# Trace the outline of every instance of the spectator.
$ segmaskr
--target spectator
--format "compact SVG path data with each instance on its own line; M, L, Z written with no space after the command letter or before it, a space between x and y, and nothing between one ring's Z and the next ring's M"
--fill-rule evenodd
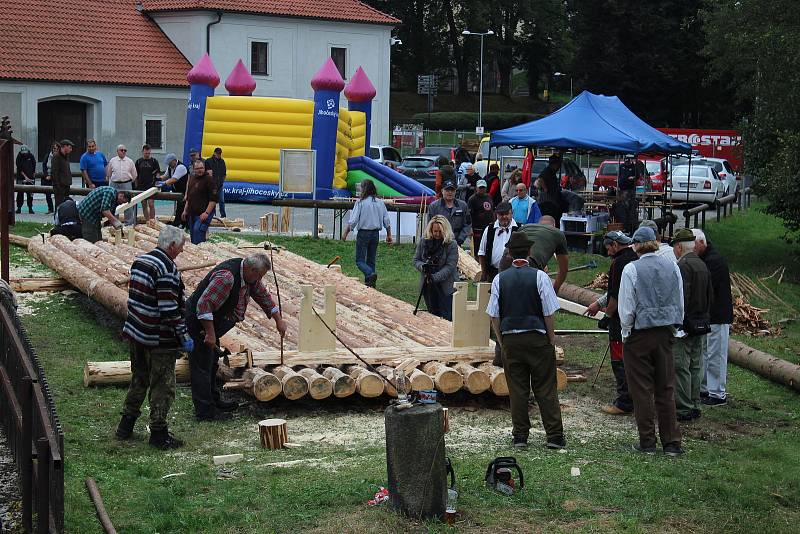
M184 201L185 205L182 219L188 224L192 244L198 244L207 241L207 233L214 216L218 193L214 179L206 171L204 162L200 159L196 159L193 163L193 172L188 181Z
M133 190L133 183L137 178L137 173L136 166L133 160L127 156L127 148L121 144L117 148L117 155L110 159L106 172L106 177L109 181L109 185L119 191L129 191ZM126 210L124 216L126 225L133 226L136 222L136 208L135 206Z
M472 254L477 258L477 253L485 228L493 224L494 220L494 205L491 198L487 193L487 184L485 180L477 180L477 191L468 201L468 205L472 227Z
M102 240L101 229L101 217L106 217L116 229L122 227L122 223L114 215L113 211L118 204L123 204L129 201L131 197L129 192L117 190L110 186L100 186L93 189L79 202L77 207L82 224L81 229L83 239L93 243Z
M75 201L71 197L67 197L59 206L54 215L54 226L49 235L63 235L72 240L82 237L81 221L79 212Z
M145 191L154 186L157 178L160 174L160 166L157 160L151 157L151 148L148 144L144 144L142 148L142 157L135 162L136 172L136 190ZM155 219L155 203L154 199L150 198L142 201L143 214L146 221Z
M166 176L161 176L166 179L163 184L167 190L171 189L175 192L185 194L188 180L188 170L185 165L179 162L175 154L170 152L165 158L165 162L167 166ZM185 205L183 198L176 203L174 218L171 224L175 226L185 226L182 221L182 216Z
M341 239L346 240L351 230L356 230L356 264L365 277L365 285L375 288L377 279L376 264L376 257L379 239L380 228L385 228L387 233L386 242L392 244L391 224L385 204L377 198L377 190L372 180L366 179L361 182L362 186L361 199L356 202L352 210L346 227Z
M436 215L430 219L424 231L422 240L418 243L413 260L414 267L421 273L420 280L420 289L425 300L427 310L432 314L450 321L452 320L452 297L454 284L459 278L457 267L458 261L458 247L449 223L446 218L440 215Z
M72 176L69 158L75 144L68 139L64 139L58 144L59 148L52 158L50 170L53 181L53 186L55 198L55 205L56 207L69 196L72 182Z
M563 212L562 203L560 180L557 174L561 168L562 162L561 156L557 154L549 156L548 165L540 174L536 181L535 185L539 191L538 202L542 215L549 215L553 217L558 227Z
M551 258L555 255L558 263L558 272L553 284L557 294L567 277L569 261L566 238L562 231L556 228L554 217L547 215L543 215L538 224L527 224L522 227L522 231L535 243L531 251L531 265L545 271Z
M459 145L454 154L456 168L460 168L463 163L472 163L473 161L472 157L465 147L463 145L463 140Z
M261 280L272 267L266 254L255 254L245 258L232 258L221 263L212 269L198 285L187 301L186 310L186 324L194 345L189 358L191 388L196 418L200 421L211 421L230 418L229 412L238 408L238 402L221 400L219 391L215 385L215 378L218 365L218 342L236 323L244 320L250 297L254 300L268 317L274 319L276 328L281 337L285 335L286 325L277 306Z
M691 230L696 237L695 246L695 251L705 263L710 273L713 291L713 300L710 312L710 326L711 330L706 337L706 342L704 362L704 379L701 388L701 403L710 407L723 405L727 404L726 384L727 380L727 360L730 326L733 321L733 309L729 268L726 260L707 239L703 231L698 229Z
M442 185L445 180L443 176L445 172L445 166L449 169L448 173L453 173L453 168L450 161L444 156L439 156L436 163L437 167L435 179L435 194L437 199L441 197ZM452 177L448 178L452 180Z
M503 353L505 374L508 384L511 409L513 446L517 448L526 448L530 431L529 402L531 387L537 403L546 435L546 448L551 449L563 449L566 445L557 390L556 377L554 315L559 307L557 299L546 273L530 266L526 258L533 243L523 233L514 233L505 245L513 259L512 266L494 278L486 311L491 319L492 326Z
M652 220L643 220L639 225L640 228L644 227L651 228L657 236L659 244L659 250L655 252L656 255L664 257L676 263L678 261L672 246L660 240L661 232L656 222Z
M538 223L541 217L541 213L536 202L528 193L528 188L521 182L516 185L516 196L510 201L512 208L512 212L514 219L519 226L527 223Z
M87 150L80 158L80 169L85 186L90 189L99 186L107 185L106 174L106 169L108 165L108 161L103 153L97 150L96 140L90 138L87 142Z
M684 317L673 348L676 382L676 409L678 421L689 421L701 417L700 402L700 390L703 377L703 343L705 335L710 332L710 309L713 296L713 290L708 269L705 264L695 252L695 237L690 229L683 228L677 232L671 243L679 260L677 264L682 275L684 303Z
M636 198L636 187L638 170L634 154L627 154L623 163L619 166L618 177L618 188L617 201L612 208L612 213L616 222L622 223L626 232L631 233L635 230L638 224L638 202Z
M218 204L220 211L220 215L222 218L226 218L226 214L223 188L227 173L226 165L225 161L222 157L222 150L220 147L216 147L211 157L205 160L205 165L207 170L211 171L211 175L215 181L218 192Z
M442 198L433 202L428 206L427 215L428 222L434 215L441 215L448 219L456 239L457 244L461 246L472 233L472 224L469 207L465 201L455 198L456 194L456 184L452 181L446 181L443 186Z
M502 196L500 179L499 175L500 169L499 164L493 163L489 166L489 171L485 178L487 185L487 191L492 200L493 205L497 205L503 200Z
M122 411L122 417L116 431L117 439L126 439L131 436L143 402L149 391L150 433L149 445L164 450L179 448L185 444L169 432L167 423L169 411L174 401L176 391L175 380L175 363L179 349L191 353L194 348L194 343L188 332L184 317L184 290L180 272L174 261L184 248L185 234L175 227L166 226L161 229L155 249L136 258L131 266L127 315L122 334L130 343L131 380Z
M482 271L482 282L491 282L500 270L500 265L508 242L512 233L519 229L511 214L511 204L502 201L495 209L496 219L490 231L484 231L478 250L478 255Z
M53 142L51 145L51 150L42 162L42 173L41 184L42 186L53 187L52 174L51 176L52 159L58 151L60 147L57 143ZM53 195L49 192L45 194L48 209L47 214L50 214L54 212Z
M512 198L516 195L516 185L522 182L522 173L521 169L515 169L506 181L502 184L501 191L501 197L503 202L510 202Z
M633 247L640 259L627 264L623 270L619 291L618 312L620 321L626 377L634 407L634 414L640 439L632 446L636 451L653 454L656 449L655 419L658 419L658 429L664 453L674 457L682 454L680 429L677 424L674 395L675 375L672 348L675 327L683 322L683 288L681 274L678 265L654 254L658 247L655 232L646 227L637 229L633 236Z
M35 177L36 159L30 151L27 145L21 145L19 152L16 157L16 184L35 185ZM29 214L33 214L33 194L29 192L25 193L19 191L16 196L16 214L21 213L21 208L27 194L27 204Z

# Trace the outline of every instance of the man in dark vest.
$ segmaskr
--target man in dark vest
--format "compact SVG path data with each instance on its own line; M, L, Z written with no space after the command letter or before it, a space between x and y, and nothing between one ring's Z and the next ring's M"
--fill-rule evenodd
M244 318L248 303L251 297L269 317L274 319L276 328L283 338L287 326L282 318L278 307L273 301L267 289L261 280L272 267L266 254L254 254L244 259L235 258L224 261L212 269L199 284L187 302L186 321L189 333L195 343L189 359L192 395L196 416L199 421L210 421L230 418L230 412L238 407L237 403L223 401L215 384L215 377L218 366L217 346L220 338Z
M508 385L511 408L513 445L517 448L526 448L531 425L528 410L528 404L531 388L539 408L546 435L546 447L552 449L560 449L566 446L557 391L555 351L554 316L559 307L556 295L549 277L546 273L530 266L527 259L532 243L524 233L518 232L512 234L506 245L513 260L512 265L494 278L486 312L491 318L492 326L503 351L505 375Z

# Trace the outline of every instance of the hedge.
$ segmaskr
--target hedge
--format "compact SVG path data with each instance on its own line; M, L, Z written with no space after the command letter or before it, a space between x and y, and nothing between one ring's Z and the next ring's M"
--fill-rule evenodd
M457 130L473 130L478 122L478 114L473 112L437 112L430 114L430 121L428 113L417 113L411 118L416 122L422 123L426 129ZM495 112L487 112L482 115L483 126L487 131L507 128L528 122L542 117L545 115L530 113Z

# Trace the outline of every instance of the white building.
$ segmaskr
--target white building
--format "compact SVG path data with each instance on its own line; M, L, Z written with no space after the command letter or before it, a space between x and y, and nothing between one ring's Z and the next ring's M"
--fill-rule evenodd
M372 143L386 143L389 135L389 71L391 31L399 21L356 0L259 1L255 0L70 0L58 3L29 0L0 0L0 10L11 23L5 27L0 48L0 115L9 115L17 138L27 144L40 162L51 141L68 137L78 145L72 156L76 163L88 138L94 138L106 155L113 155L116 144L125 143L132 157L137 157L142 144L149 143L157 157L171 151L182 155L187 91L186 73L207 50L222 80L216 94L227 94L223 83L240 57L258 82L254 95L311 99L310 79L330 55L347 81L361 65L378 91L373 104Z

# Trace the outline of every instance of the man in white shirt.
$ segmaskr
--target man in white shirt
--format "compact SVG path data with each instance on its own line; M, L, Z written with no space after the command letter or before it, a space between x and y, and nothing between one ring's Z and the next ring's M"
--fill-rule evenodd
M505 252L505 248L511 236L519 227L513 219L511 213L511 205L507 202L501 202L495 209L497 219L492 227L488 227L483 233L478 252L478 257L481 265L483 282L491 282L498 273L500 262Z
M138 175L134 161L127 156L127 148L121 144L117 148L117 155L110 160L106 169L106 178L111 186L118 191L129 191L133 190L133 182L137 179ZM126 225L134 225L136 221L136 206L126 210L124 218Z
M656 222L652 220L644 220L640 223L639 228L647 227L653 230L657 237L657 241L659 242L659 249L654 253L658 256L664 257L676 263L678 260L671 245L667 243L662 242L658 239L661 233L659 228Z

